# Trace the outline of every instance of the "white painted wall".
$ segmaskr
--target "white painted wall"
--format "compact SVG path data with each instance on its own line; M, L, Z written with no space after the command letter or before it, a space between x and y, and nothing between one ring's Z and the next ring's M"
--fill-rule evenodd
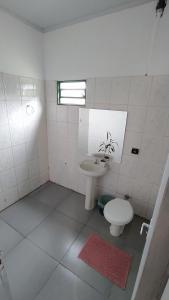
M20 21L1 10L0 11L0 72L10 73L15 75L28 76L36 78L43 78L43 66L42 51L43 53L42 44L42 40L43 36L41 33L26 25Z
M47 33L44 36L44 48L46 76L47 79L76 79L83 78L132 75L157 74L169 74L169 36L168 32L169 24L169 7L167 7L164 17L160 19L155 16L155 1L138 7L132 8L88 21Z

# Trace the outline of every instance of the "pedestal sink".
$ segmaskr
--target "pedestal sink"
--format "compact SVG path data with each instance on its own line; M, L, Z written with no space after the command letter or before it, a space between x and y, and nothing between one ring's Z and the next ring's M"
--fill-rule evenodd
M97 177L103 176L107 171L108 170L108 166L101 163L100 161L96 160L97 161L86 159L79 164L79 169L81 173L87 177L86 194L85 205L85 209L90 210L94 208L95 204L95 193L96 181Z

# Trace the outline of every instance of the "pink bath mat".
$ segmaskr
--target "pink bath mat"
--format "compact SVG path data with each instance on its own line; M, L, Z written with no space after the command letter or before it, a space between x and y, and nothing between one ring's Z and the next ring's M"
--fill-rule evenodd
M118 286L123 289L125 288L129 272L131 265L132 257L125 252L116 247L111 245L102 239L98 235L94 234L89 237L89 238L82 249L78 257L102 275Z

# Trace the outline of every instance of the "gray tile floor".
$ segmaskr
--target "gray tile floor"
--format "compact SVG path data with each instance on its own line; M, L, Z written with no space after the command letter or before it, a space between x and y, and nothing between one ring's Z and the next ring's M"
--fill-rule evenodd
M4 251L6 262L6 267L13 300L87 300L103 300L107 299L112 300L130 300L139 265L140 260L145 241L145 236L139 236L140 226L144 220L135 216L133 222L126 227L122 236L118 238L113 238L109 233L109 225L105 219L99 215L97 210L90 212L84 210L84 196L65 188L49 182L20 201L0 213L0 249ZM123 249L133 256L132 266L129 275L126 289L123 290L114 285L78 258L79 253L89 235L96 232L106 240ZM0 300L7 300L4 295L4 291L0 283Z

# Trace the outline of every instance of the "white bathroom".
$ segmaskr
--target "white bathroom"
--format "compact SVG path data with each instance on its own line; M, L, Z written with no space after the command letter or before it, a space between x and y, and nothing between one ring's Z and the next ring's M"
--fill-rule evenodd
M169 263L168 259L169 239L168 235L169 217L169 47L169 5L167 0L61 0L0 0L0 300L96 300L167 300L169 296Z

